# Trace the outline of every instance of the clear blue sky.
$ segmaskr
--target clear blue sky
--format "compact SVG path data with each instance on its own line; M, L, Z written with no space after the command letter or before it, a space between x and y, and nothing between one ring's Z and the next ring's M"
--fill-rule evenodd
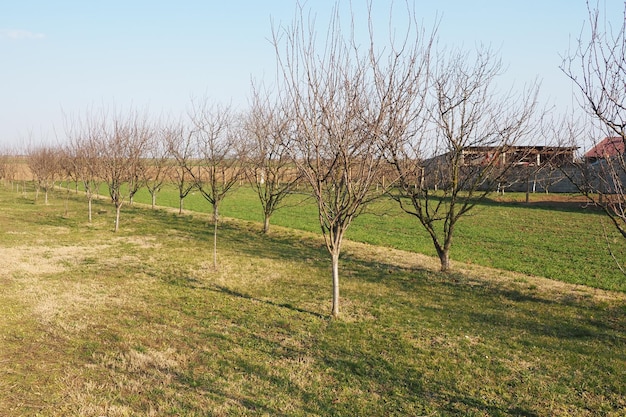
M251 78L272 81L275 71L274 51L268 39L271 35L271 19L278 23L290 23L295 9L295 0L149 0L0 0L0 148L29 141L55 141L55 133L63 139L63 114L82 114L89 108L106 106L148 108L151 113L179 115L185 113L191 98L208 96L216 101L242 107L246 105ZM571 85L558 68L562 55L575 40L587 16L584 0L528 0L524 1L480 0L414 0L418 16L426 27L432 27L438 14L441 19L439 34L440 44L470 48L481 42L498 50L508 69L500 84L520 87L538 77L542 82L542 102L572 108ZM305 4L321 17L328 15L334 0L311 0ZM600 0L600 6L620 19L624 4L622 0ZM383 28L388 16L390 1L374 0L374 15L382 18ZM360 12L355 18L357 23L367 24ZM364 0L351 0L356 8Z

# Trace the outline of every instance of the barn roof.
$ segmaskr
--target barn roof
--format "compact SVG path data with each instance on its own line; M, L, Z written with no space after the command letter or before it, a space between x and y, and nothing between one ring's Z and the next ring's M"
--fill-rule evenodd
M592 148L585 153L584 157L588 159L595 158L605 158L624 154L625 150L626 150L624 138L620 137L606 137Z

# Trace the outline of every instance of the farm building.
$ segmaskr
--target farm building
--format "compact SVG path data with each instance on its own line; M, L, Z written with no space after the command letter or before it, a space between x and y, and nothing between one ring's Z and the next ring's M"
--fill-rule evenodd
M495 158L499 159L497 166L504 166L509 165L518 166L541 166L547 164L557 167L567 165L574 162L574 153L579 147L530 146L517 146L501 147L481 146L479 147L467 147L462 150L463 157L465 165L480 165L489 163Z
M621 155L625 154L625 145L624 138L617 136L619 137L607 137L598 143L584 154L584 158L585 162L592 164L600 161L601 160L612 158Z
M584 154L583 161L585 164L587 181L590 189L607 194L622 193L626 184L626 161L624 157L626 153L625 139L618 135L617 137L607 137L599 142Z
M522 192L529 190L536 192L575 192L577 189L564 172L566 170L573 170L575 162L575 153L578 147L540 146L474 146L463 148L461 156L464 175L471 177L479 174L482 165L491 165L496 168L495 172L502 172L499 177L491 180L486 176L479 188L487 187L492 189ZM437 188L445 185L449 171L449 152L425 161L425 173L422 183L429 187Z

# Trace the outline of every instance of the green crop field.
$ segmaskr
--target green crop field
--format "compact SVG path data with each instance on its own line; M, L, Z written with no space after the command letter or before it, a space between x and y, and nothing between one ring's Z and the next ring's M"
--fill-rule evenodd
M84 196L55 192L47 206L30 191L17 193L0 185L0 336L0 416L17 416L487 416L623 416L626 412L626 295L477 265L496 261L489 255L474 259L471 250L461 248L491 207L480 208L458 233L456 257L473 263L457 263L453 273L441 274L432 258L413 252L346 241L341 267L342 315L330 320L330 267L319 234L277 226L265 237L255 221L226 218L219 231L217 270L212 267L210 223L207 215L190 211L181 216L170 210L124 206L120 232L112 233L114 210L105 200L95 202L93 223L88 223ZM510 214L498 224L535 230L541 214L549 217L554 210L534 208L535 218L517 222L514 217L525 210L512 203L499 208ZM235 197L223 209L229 217L249 210ZM556 211L556 215L571 224L585 213ZM419 250L420 233L407 231L409 248ZM354 229L353 238L370 234L365 229L367 216ZM310 209L299 209L303 228L316 228L308 221ZM512 232L502 232L491 239L506 242ZM288 217L288 208L275 219L278 224ZM551 237L530 241L530 246L555 239ZM521 242L517 245L520 257L528 251ZM589 255L590 262L596 262L600 255Z

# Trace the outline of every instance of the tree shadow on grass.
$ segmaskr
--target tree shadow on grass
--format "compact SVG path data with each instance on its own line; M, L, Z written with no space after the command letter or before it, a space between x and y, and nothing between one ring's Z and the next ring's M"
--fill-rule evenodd
M498 406L491 405L480 399L460 394L461 395L446 395L441 398L441 401L446 404L441 410L444 411L449 415L464 415L470 410L480 410L491 416L506 416L529 417L538 417L541 415L529 410L518 406L514 407Z
M262 403L258 396L246 395L242 393L233 393L223 389L224 383L216 377L211 378L206 375L197 376L191 371L181 371L177 373L177 379L178 383L186 387L186 390L198 390L202 392L202 396L207 396L221 404L237 405L237 413L243 412L256 414L260 413L274 416L285 417L289 414L282 413L278 410ZM185 409L191 410L195 408L199 415L204 415L209 411L204 407L199 409L194 404L186 404Z
M463 283L450 283L445 285L456 287L461 301L463 292L475 299L474 305L480 305L481 309L472 309L470 305L459 304L457 314L466 316L469 323L473 323L478 327L501 329L502 334L523 335L525 340L533 340L544 349L558 351L569 350L576 354L587 351L587 343L600 341L603 346L612 346L620 350L626 348L626 309L618 305L610 306L587 299L572 301L569 297L555 298L541 293L536 289L511 289L498 285L486 283L480 287ZM550 344L557 340L557 345Z
M274 234L264 235L260 234L261 226L253 222L224 220L219 223L217 235L218 253L221 247L247 253L253 256L275 259L300 259L310 253L310 249L314 249L307 245L306 242L293 237ZM208 215L199 213L180 215L163 210L154 210L146 214L161 224L164 230L173 230L187 236L191 239L212 244L213 234L213 225Z
M270 300L258 298L245 293L233 290L225 286L212 284L208 286L202 287L208 290L213 291L231 296L266 304L267 305L280 308L285 308L295 312L302 313L321 319L325 319L328 317L321 314L304 309L294 306L290 303L276 303Z
M580 196L565 198L561 195L556 195L553 194L544 196L545 198L528 202L520 201L498 199L498 197L486 198L480 202L481 205L499 207L525 208L552 211L558 211L576 213L602 213L600 208L593 205L591 202Z

